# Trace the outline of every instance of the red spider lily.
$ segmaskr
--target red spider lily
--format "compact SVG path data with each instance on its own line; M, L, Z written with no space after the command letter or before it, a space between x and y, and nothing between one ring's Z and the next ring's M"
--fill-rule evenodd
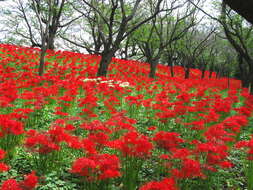
M35 188L38 183L38 178L35 173L35 171L31 172L30 174L26 175L24 180L21 182L20 181L20 186L21 186L23 190L31 190Z
M241 127L246 126L247 126L248 122L248 120L246 116L240 115L234 115L236 116L232 116L227 118L222 122L226 129L230 129L231 131L235 133L239 133L241 131Z
M143 96L141 93L140 95L134 96L128 96L125 98L127 102L129 102L130 105L135 104L139 106L140 104L141 106L141 102L143 98Z
M238 113L246 116L249 117L251 116L252 110L250 108L246 107L240 107L238 108L234 108L234 110L238 112Z
M5 157L6 153L4 150L0 149L0 160L1 160Z
M131 156L141 158L145 158L151 155L151 150L152 152L153 147L152 143L149 142L148 137L147 137L136 132L129 132L122 136L121 139L117 142L118 144L118 149L122 152L124 156Z
M0 162L0 172L5 172L9 170L10 169L9 166L4 163Z
M198 120L200 121L195 121L188 123L183 124L188 126L189 125L193 126L191 127L190 128L190 129L195 130L203 130L205 127L205 121L203 120Z
M83 147L83 145L79 137L74 136L67 134L65 136L64 142L65 141L70 148L77 149L82 149Z
M184 159L182 162L182 168L180 170L176 169L172 169L172 171L171 171L174 176L178 178L190 178L201 177L201 178L205 177L201 170L201 166L199 162L195 160L189 159Z
M86 138L81 141L82 145L82 147L88 154L89 155L97 154L96 145L95 143L88 138Z
M219 120L220 116L220 114L216 113L214 109L210 109L207 115L204 116L205 120L207 123L212 122L217 122Z
M253 160L253 136L251 136L251 139L247 141L243 140L245 141L240 141L235 144L235 147L238 148L246 148L247 150L247 154L248 160Z
M38 152L42 154L46 154L56 150L60 150L60 146L54 142L53 141L47 134L41 133L36 132L38 131L33 130L29 130L27 133L28 136L25 141L25 147L29 149L29 150L33 152L33 151Z
M9 170L9 166L4 163L0 162L0 172L4 172ZM6 154L6 152L4 150L0 149L0 160L4 159L4 158Z
M172 153L172 157L175 159L179 159L183 160L187 158L187 157L191 155L191 151L185 148L180 148L182 149L173 149Z
M138 189L141 190L177 190L176 184L173 178L164 178L163 180L158 182L156 181L152 181L145 184Z
M35 172L29 173L31 174L26 175L24 180L20 182L18 182L14 179L9 179L3 182L2 187L1 185L1 190L32 190L37 186L38 182L38 178L35 174Z
M1 187L1 190L22 190L22 189L19 185L17 181L14 179L9 179L5 181L4 181Z
M0 115L0 137L2 137L8 134L19 135L23 133L24 132L23 127L23 126L22 122L15 120L15 118L11 117L10 113L9 115Z
M47 131L40 132L29 130L24 144L29 150L45 154L65 148L77 149L86 155L83 164L87 179L94 180L112 178L119 175L119 166L101 171L99 167L109 168L109 156L98 156L100 152L107 151L108 147L120 150L124 156L129 156L135 160L135 158L146 158L151 156L155 159L156 154L152 154L154 148L149 138L135 131L141 122L127 117L128 113L124 111L119 111L133 104L137 105L143 113L137 114L145 114L143 120L148 119L147 126L157 125L153 140L162 156L159 155L167 171L171 171L172 177L185 178L205 177L201 172L206 170L217 172L219 167L224 168L232 167L232 163L227 160L230 151L242 128L246 126L248 118L252 115L253 107L253 99L244 88L239 95L237 89L241 87L238 80L230 79L231 89L227 91L227 97L223 97L220 92L227 88L227 79L206 79L200 80L200 71L196 69L191 70L191 79L187 80L182 79L184 73L182 67L174 67L175 77L171 77L166 66L158 65L156 81L148 78L149 67L148 63L140 63L136 61L127 61L114 58L109 70L109 77L99 79L95 76L100 57L95 55L86 55L64 51L47 51L46 61L47 71L43 77L38 77L36 68L40 50L32 48L25 48L9 45L0 45L1 54L0 67L0 105L1 109L0 124L2 135L9 134L22 134L23 121L33 119L30 113L37 109L46 107L55 108L54 113L58 118ZM146 189L173 189L174 185L168 186L167 179L160 182L153 182L147 183ZM159 131L161 122L168 122L172 125L180 124L180 133ZM247 148L249 159L253 158L253 149L250 140L236 144ZM201 131L190 131L190 134L198 134L193 142L189 144L184 138L189 129L185 125L192 129ZM124 88L115 81L125 81L130 83L131 88ZM241 97L245 99L242 107L233 108ZM79 132L81 126L82 137L73 135ZM126 101L130 105L121 105L122 100ZM87 77L96 80L84 82ZM7 166L3 164L0 169L7 170ZM100 115L103 120L105 115L106 121L99 121ZM10 114L3 114L6 110ZM22 188L18 182L18 188ZM80 163L78 167L82 168Z
M96 132L98 133L90 133L88 136L88 138L98 146L103 146L107 145L108 139L109 141L109 136L101 132Z
M109 133L111 132L110 129L108 129L104 123L98 120L93 120L93 121L89 123L85 123L87 122L81 124L80 127L91 132L100 132L98 131L103 132Z
M136 123L136 120L130 118L126 116L124 111L120 112L117 112L113 114L109 120L105 122L106 126L114 133L121 130L134 131L135 129L136 128L132 125Z
M161 122L165 123L171 118L172 118L176 117L177 113L175 110L173 110L165 109L167 110L163 110L163 112L156 113L156 115Z
M180 138L179 139L180 134L173 132L169 132L161 131L156 133L154 138L153 139L157 144L158 146L167 150L167 151L171 151L171 149L179 147L180 144L184 142L184 140Z
M222 124L218 124L214 125L208 128L206 132L205 131L204 135L209 141L218 142L216 141L227 142L233 142L234 140L235 135L234 133L230 133L226 131L224 125Z
M213 106L213 107L215 110L215 112L223 112L227 113L231 111L232 107L232 102L230 98L227 98L223 99L217 98Z
M75 173L81 176L87 177L87 180L91 181L96 180L102 180L119 177L120 175L119 168L120 166L118 157L114 155L104 154L98 154L91 156L86 158L86 157L79 158L74 162L72 166L71 173Z

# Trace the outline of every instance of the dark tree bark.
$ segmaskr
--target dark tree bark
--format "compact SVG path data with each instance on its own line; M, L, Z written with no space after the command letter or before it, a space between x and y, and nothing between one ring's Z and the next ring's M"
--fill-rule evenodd
M40 53L39 68L39 76L42 76L44 74L45 68L45 57L47 48L46 50L46 48L42 48Z
M251 60L251 66L249 68L249 91L252 96L253 94L253 73L252 75L253 71L253 60Z
M249 22L252 24L253 24L253 1L251 0L224 0L224 2L228 5L229 5L230 8L234 10L243 17Z
M173 65L173 61L174 61L172 56L170 55L168 55L168 60L167 58L168 64L168 65L171 77L174 77L174 72Z
M227 75L227 83L229 89L230 87L230 72L228 70Z
M185 72L185 77L183 78L188 79L190 78L190 67L186 67Z
M201 79L204 79L205 77L206 66L205 64L202 68L201 75Z
M172 77L176 76L175 75L174 72L174 68L173 64L171 64L170 69L171 78Z
M185 77L183 78L188 79L190 78L190 69L194 67L194 59L192 58L188 58L190 59L186 60L187 64L186 62L185 71Z
M185 74L184 78L187 79L191 78L190 77L190 69L194 67L194 59L196 58L185 56L184 57L184 68Z
M158 62L157 61L159 60L153 59L155 60L150 60L146 61L150 64L150 68L149 77L151 78L155 78L156 71Z
M247 66L245 63L244 65L243 58L241 55L238 55L237 60L238 60L238 64L240 73L239 77L241 81L243 89L244 88L248 88L249 86L249 79L248 75Z
M107 74L108 68L111 61L114 55L113 52L103 52L101 56L100 64L97 72L97 76L106 76Z
M209 72L209 79L212 78L213 70L213 66L211 66Z

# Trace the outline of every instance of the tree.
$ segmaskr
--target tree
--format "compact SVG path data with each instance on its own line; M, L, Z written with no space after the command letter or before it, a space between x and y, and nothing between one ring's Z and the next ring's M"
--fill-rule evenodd
M106 33L106 31L100 32L98 31L101 30L105 30L106 27L104 21L100 19L100 15L96 12L90 7L77 1L73 1L71 5L75 11L82 15L85 19L81 19L76 21L72 30L69 30L65 33L59 36L64 40L64 41L69 43L70 48L73 49L73 46L81 48L83 48L90 54L96 54L100 55L102 52L102 47L103 45L101 33ZM107 7L103 7L104 10ZM86 37L89 36L88 38Z
M18 38L23 39L33 47L42 47L41 26L45 28L48 23L48 35L46 39L45 38L45 43L48 44L48 49L55 49L55 40L60 30L64 28L69 26L72 22L79 18L78 16L75 18L69 16L69 14L72 14L69 6L69 2L65 0L45 0L41 1L37 0L30 0L24 1L18 0L14 0L11 7L5 9L4 14L5 18L3 22L6 29L13 37L14 34ZM48 16L50 13L50 21Z
M59 33L61 31L65 28L70 27L71 23L80 18L80 15L75 17L69 16L70 12L73 12L70 10L69 3L71 1L61 0L29 0L25 1L19 0L14 0L12 8L5 10L4 14L6 18L4 23L6 29L12 36L14 35L18 36L16 38L20 39L22 43L29 44L33 47L41 47L39 66L39 76L43 75L44 71L44 58L48 49L53 50L55 47L55 40Z
M96 19L100 22L94 22L98 25L96 26L97 30L95 35L99 35L102 42L101 61L100 60L97 76L106 76L108 68L112 58L120 47L121 42L125 39L137 29L142 25L147 22L156 17L157 14L161 11L160 6L163 0L149 0L153 5L152 10L145 10L145 16L138 12L137 10L145 6L146 1L136 0L126 1L121 0L101 1L95 0L80 0L81 6L76 6L75 8L82 12L85 20L93 19L87 13L87 7L89 7L92 14L96 15ZM81 8L86 7L85 10Z
M197 60L207 47L209 46L213 36L215 29L210 29L210 31L200 31L195 27L193 27L184 37L178 44L180 46L178 49L178 53L181 57L185 72L185 79L188 79L190 76L190 69L192 68L196 68L197 64L196 62Z
M242 78L241 76L243 87L249 87L251 95L252 93L253 95L253 60L252 41L253 29L252 25L247 25L240 16L237 15L232 12L230 8L229 10L224 2L222 3L221 12L221 16L220 21L223 27L226 37L231 44L237 52L238 53L238 57L239 65L241 73ZM247 65L244 64L244 60L245 62ZM243 77L246 76L248 77Z
M215 17L205 11L201 8L196 5L195 5L192 0L191 3L212 19L218 22L222 27L226 38L230 43L234 49L237 53L238 58L237 58L239 66L240 72L240 78L242 81L242 86L244 87L248 87L251 94L253 94L253 77L252 72L253 74L253 69L252 40L253 40L252 36L252 32L253 30L252 25L247 22L241 17L229 8L226 6L225 0L220 4L220 13L221 11L220 17Z
M167 1L163 6L166 11L157 15L157 16L148 23L140 27L133 35L134 41L136 41L144 56L146 60L150 65L150 69L149 78L155 78L156 68L159 61L162 55L167 49L167 55L171 56L170 51L173 43L183 37L191 27L195 25L195 20L193 17L188 20L186 19L194 14L196 9L192 9L189 7L189 3L185 2L177 5L175 1ZM183 5L187 5L186 12L178 14L174 17L173 12L179 8L185 6ZM167 60L171 65L172 59L171 61L172 56ZM170 5L167 4L170 3Z

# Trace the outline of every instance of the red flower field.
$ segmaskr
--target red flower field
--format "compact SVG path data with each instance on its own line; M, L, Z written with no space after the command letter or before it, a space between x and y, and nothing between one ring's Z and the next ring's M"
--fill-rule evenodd
M108 77L104 78L95 77L100 57L95 55L91 55L62 51L47 51L46 62L46 73L41 77L37 75L39 54L39 49L0 44L0 172L1 190L64 189L146 190L207 189L234 189L253 188L253 158L252 120L253 104L253 98L245 89L241 89L239 80L231 79L228 86L228 78L210 78L201 79L201 70L191 69L190 79L183 79L184 69L175 65L175 77L171 77L168 66L159 65L156 79L148 78L149 64L135 61L127 61L114 58L110 66ZM47 180L54 174L55 180ZM62 183L56 184L57 179ZM238 173L238 168L243 171Z

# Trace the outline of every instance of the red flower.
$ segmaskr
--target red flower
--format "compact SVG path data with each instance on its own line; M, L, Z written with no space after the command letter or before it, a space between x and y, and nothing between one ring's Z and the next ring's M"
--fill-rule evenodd
M19 185L15 179L9 179L5 181L4 181L1 187L1 190L22 190L19 186Z
M233 167L233 163L232 163L228 161L222 161L224 162L220 162L219 165L223 168L229 168Z
M155 137L153 139L160 147L165 149L169 151L173 148L177 148L179 145L179 144L184 142L184 140L178 137L180 136L179 134L174 132L169 132L161 131L157 133L156 133Z
M2 160L5 156L6 152L4 150L0 149L0 160Z
M84 139L82 141L82 146L85 151L87 151L88 154L96 154L97 152L95 147L96 147L95 143L88 138Z
M150 182L149 182L141 187L140 188L139 190L177 190L177 188L175 182L172 178L166 178L161 181L159 182L154 181Z
M118 143L119 143L119 148L122 152L125 155L129 156L133 156L141 158L144 158L150 155L153 148L153 144L148 141L148 137L145 136L137 133L138 132L128 132L122 137Z
M96 165L95 161L88 158L83 157L78 159L73 163L71 171L71 173L76 173L82 176L88 176L95 172L97 166Z
M173 153L172 151L173 155L173 158L177 159L181 159L181 160L185 159L190 155L190 151L189 150L185 148L180 148L182 149L173 149Z
M9 166L5 164L0 162L0 172L4 172L9 170Z
M82 176L87 177L88 180L99 180L97 179L103 180L105 179L118 177L120 176L119 167L119 160L117 156L108 154L102 154L98 155L99 154L88 157L83 157L78 159L73 163L72 168L70 172L78 174Z
M151 126L147 129L150 131L153 131L157 129L157 127L155 126Z
M56 150L60 150L60 146L56 143L52 140L54 140L47 132L42 133L38 133L34 130L29 130L27 133L28 136L25 141L25 147L32 151L35 151L44 154L46 154Z
M0 115L0 131L1 131L3 135L8 134L19 135L23 133L24 132L23 128L23 124L21 122L17 121L9 115Z
M172 172L176 177L181 178L191 178L200 177L204 177L203 173L201 171L201 166L199 162L195 160L189 159L184 159L183 161L181 170L172 170Z
M23 188L21 189L27 190L31 190L36 187L36 186L38 182L38 177L36 176L34 171L32 172L26 176L24 180L20 183L20 186Z

